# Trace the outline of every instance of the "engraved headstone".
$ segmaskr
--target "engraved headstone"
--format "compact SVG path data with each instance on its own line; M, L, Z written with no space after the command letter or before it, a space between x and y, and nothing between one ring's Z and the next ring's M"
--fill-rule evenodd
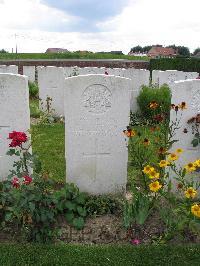
M22 131L27 132L30 128L30 120L29 103L28 82L27 77L18 75L10 74L0 74L0 179L5 179L8 175L10 173L9 170L12 170L12 166L15 158L5 155L9 148L8 134L13 131Z
M131 91L132 89L131 98L131 104L130 104L132 113L137 111L137 96L138 96L143 85L149 86L150 72L149 70L143 69L138 69L130 68L125 70L124 71L124 77L128 78L132 80L132 86Z
M191 143L193 139L194 135L192 134L192 130L191 126L187 122L188 120L200 113L200 80L186 80L184 81L177 81L170 85L172 93L172 98L171 102L176 105L180 104L181 102L185 102L187 106L186 110L177 112L177 118L180 119L180 128L176 130L176 134L174 137L175 140L179 140L178 142L174 143L171 150L174 151L178 148L181 148L185 151L181 155L178 161L179 165L183 166L190 162L200 158L200 145L194 148ZM170 116L170 122L175 121L176 117L176 112L172 109ZM184 129L188 129L188 133L184 133Z
M174 82L176 81L183 80L191 79L195 79L197 78L199 74L196 72L186 72L174 70L161 71L155 70L152 73L152 84L162 86L163 84L167 84L169 85Z
M43 103L44 104L40 106L45 109L47 108L46 103L47 96L48 97L52 98L52 106L51 106L54 111L55 115L62 116L64 116L64 106L63 93L64 89L63 88L65 75L64 77L64 71L62 67L59 67L50 66L46 67L38 67L38 78L39 92L39 96Z
M23 75L28 76L28 80L32 82L36 81L35 80L35 66L23 66Z
M87 192L94 194L115 193L124 191L126 186L127 178L127 166L128 154L123 135L123 131L129 123L130 95L131 82L129 79L99 74L101 75L88 75L69 78L65 80L65 89L64 93L65 109L65 151L67 170L67 181L76 183L81 190Z
M7 73L18 74L18 66L14 65L7 65L9 66L5 65L0 65L0 73Z

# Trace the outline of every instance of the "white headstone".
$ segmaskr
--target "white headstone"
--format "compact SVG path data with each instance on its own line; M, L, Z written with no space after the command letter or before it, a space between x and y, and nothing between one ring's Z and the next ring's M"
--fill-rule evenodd
M53 108L56 115L60 116L64 116L64 105L63 94L64 90L63 88L65 76L64 75L64 71L62 67L47 66L49 67L38 67L38 78L39 92L39 96L43 103L43 107L46 103L47 96L52 98L52 108Z
M128 152L124 140L123 131L129 123L130 95L131 81L128 79L105 75L87 75L83 76L73 77L65 80L65 90L64 95L66 120L65 121L65 151L67 170L67 181L76 183L81 190L94 194L113 193L121 192L125 190L127 179L127 168Z
M14 65L7 65L9 66L5 65L0 65L0 73L7 73L18 74L18 66Z
M170 87L172 92L172 104L177 105L184 101L187 105L187 109L183 111L177 111L178 119L181 118L180 128L176 130L176 134L174 137L174 139L179 141L173 144L171 151L174 152L177 148L181 148L185 151L181 155L178 162L182 167L188 163L200 158L200 145L195 148L192 146L191 142L194 136L192 133L192 130L187 121L198 114L200 114L200 80L187 80L183 81L177 81L173 83ZM176 117L176 112L172 109L170 116L170 122L175 121ZM188 133L183 132L185 128L188 129ZM182 112L182 117L181 115Z
M132 112L136 112L137 110L137 98L143 85L149 86L150 72L149 70L143 69L138 69L130 68L124 71L125 73L124 77L126 77L132 80L132 87L131 104L131 110Z
M28 80L32 82L36 81L35 80L35 66L23 66L23 75L28 76Z
M12 170L12 166L15 158L5 155L9 148L9 143L11 142L8 138L9 133L13 131L20 131L27 132L30 128L30 121L29 100L28 81L27 77L18 75L10 74L0 74L0 179L4 179L10 174L9 170Z
M167 84L169 85L174 82L177 81L181 80L194 79L198 77L200 75L196 72L186 72L174 70L160 71L156 71L155 69L152 73L152 83L155 84L155 83L162 87L163 84Z

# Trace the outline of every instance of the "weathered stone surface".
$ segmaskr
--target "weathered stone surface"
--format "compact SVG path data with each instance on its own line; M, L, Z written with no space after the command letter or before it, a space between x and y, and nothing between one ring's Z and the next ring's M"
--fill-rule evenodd
M34 82L35 80L35 66L23 66L23 75L27 76L29 81Z
M54 67L48 66L50 67L38 67L38 78L39 92L39 96L43 103L44 104L40 106L44 109L46 108L46 101L47 97L53 98L52 99L52 109L54 109L54 113L59 116L63 116L64 114L64 103L63 96L64 88L63 90L65 76L64 75L64 71L62 67Z
M190 162L200 158L200 144L195 149L192 145L191 142L194 136L192 133L192 127L186 122L191 118L195 116L200 113L200 80L187 80L183 81L177 81L170 85L172 93L172 103L176 105L182 102L186 102L187 106L187 109L183 111L179 110L177 113L177 118L180 119L180 128L176 130L176 134L173 139L180 140L173 144L171 151L174 152L177 148L181 148L185 151L181 155L177 163L182 166L183 166ZM176 112L172 109L170 116L171 124L176 118ZM185 127L188 131L188 133L184 133Z
M123 78L105 75L87 75L85 76L73 77L65 80L65 90L64 94L65 108L65 147L67 171L67 181L76 183L81 190L94 194L113 193L121 192L125 189L127 178L127 164L128 154L123 135L123 131L129 123L130 98L131 80Z
M169 85L175 81L191 79L195 79L200 75L196 72L186 72L174 70L161 71L159 70L153 70L152 75L152 82L154 85L158 85L160 86L164 84L168 84Z
M7 73L18 74L18 66L14 65L0 65L0 73Z
M27 132L30 128L30 119L29 102L28 81L27 77L18 75L10 74L0 74L0 179L6 178L12 168L13 162L15 158L5 155L8 150L10 141L8 140L8 136L9 132L16 131L23 131Z

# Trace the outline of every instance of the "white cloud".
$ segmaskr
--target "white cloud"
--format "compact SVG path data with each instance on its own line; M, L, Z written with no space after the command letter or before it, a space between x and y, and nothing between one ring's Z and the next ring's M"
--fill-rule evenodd
M188 46L192 50L200 46L200 21L199 16L200 4L200 0L150 0L130 0L129 5L124 8L121 14L111 19L97 25L100 32L87 33L73 32L59 32L64 30L74 22L75 23L79 18L66 15L66 13L53 8L47 7L38 0L4 0L4 3L0 0L0 48L11 49L14 45L14 35L16 32L18 47L20 52L43 52L49 47L63 47L72 50L86 50L99 51L122 50L127 53L131 47L137 45L160 44L167 45L172 44Z

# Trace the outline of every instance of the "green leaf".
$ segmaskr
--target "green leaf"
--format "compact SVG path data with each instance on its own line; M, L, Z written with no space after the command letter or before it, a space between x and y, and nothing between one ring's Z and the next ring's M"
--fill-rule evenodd
M191 143L193 146L193 147L197 147L199 143L198 139L193 139Z
M72 223L74 218L74 213L73 212L69 212L65 214L65 219L66 217L67 222Z
M87 214L86 210L82 207L78 206L77 209L78 214L81 216L85 217Z
M11 156L15 154L15 149L9 149L6 154L6 155L10 155Z
M65 207L69 210L75 210L76 209L76 205L70 201L66 201L65 203Z
M72 223L73 225L76 229L81 230L84 226L85 223L83 218L81 217L77 218L74 218Z

